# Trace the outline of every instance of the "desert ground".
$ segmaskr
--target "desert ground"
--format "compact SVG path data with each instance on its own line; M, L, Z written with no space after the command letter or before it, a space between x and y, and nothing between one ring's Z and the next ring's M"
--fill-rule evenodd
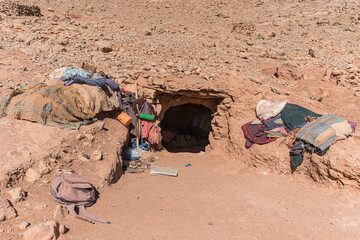
M256 119L255 108L259 100L265 99L277 102L287 100L322 114L333 114L360 124L360 59L359 55L360 23L359 5L358 1L322 0L260 0L256 1L240 0L168 0L98 1L40 0L8 1L0 0L0 98L31 82L55 83L52 71L60 68L78 66L82 62L97 66L128 91L134 93L136 80L139 87L139 95L153 104L160 121L171 107L189 103L202 105L212 111L211 130L205 150L197 153L172 152L164 149L151 153L158 160L150 164L179 169L178 177L151 176L148 169L141 173L126 172L120 154L129 136L128 130L110 115L101 116L100 122L72 130L6 117L0 118L0 196L9 200L17 216L0 218L0 239L8 240L53 239L65 240L160 239L299 239L360 239L360 136L357 132L346 139L336 142L325 156L306 155L303 164L293 173L290 167L289 149L278 140L265 145L255 145L246 150L241 125ZM60 170L72 171L90 179L100 194L97 202L87 210L112 224L92 224L76 219L61 209L49 191L52 178ZM39 238L25 234L30 229L50 221L56 225L47 236ZM100 148L104 156L101 162L81 158L81 153L89 154ZM26 194L19 200L14 201L9 191L21 187ZM25 11L20 11L23 5L38 7ZM31 224L24 228L23 221Z

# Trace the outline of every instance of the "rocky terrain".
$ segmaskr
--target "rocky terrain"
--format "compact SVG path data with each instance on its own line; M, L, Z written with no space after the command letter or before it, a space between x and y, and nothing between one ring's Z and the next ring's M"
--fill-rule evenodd
M263 146L258 145L246 150L241 125L255 119L255 108L258 101L265 98L274 101L288 100L322 114L331 113L355 122L360 123L360 110L359 5L356 1L305 0L211 1L190 0L104 1L39 1L25 0L20 2L0 1L0 97L33 81L52 82L52 70L86 62L101 69L116 80L126 91L135 92L134 81L138 79L140 95L150 100L161 120L169 107L187 103L201 104L215 112L205 155L193 154L172 154L165 151L153 153L161 159L159 163L180 169L179 178L151 178L148 173L120 175L122 166L120 152L128 136L127 129L106 115L99 123L71 131L7 118L0 119L0 222L0 239L265 239L359 239L359 224L360 140L358 133L345 140L337 142L324 157L306 155L304 162L295 173L291 173L288 147L279 146L279 140ZM68 170L89 177L101 193L99 201L91 209L96 215L113 220L111 225L91 225L72 218L53 199L49 191L50 178L59 170ZM104 155L96 160L83 158L82 153ZM192 168L183 167L192 161Z

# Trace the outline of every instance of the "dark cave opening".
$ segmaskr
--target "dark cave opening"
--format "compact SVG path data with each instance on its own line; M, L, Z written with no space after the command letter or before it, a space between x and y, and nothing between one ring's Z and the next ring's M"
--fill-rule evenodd
M211 124L212 118L212 114L211 110L201 105L188 103L190 104L186 104L172 107L166 111L161 123L162 144L167 151L172 152L200 152L205 150L205 148L209 143L209 134L212 130Z

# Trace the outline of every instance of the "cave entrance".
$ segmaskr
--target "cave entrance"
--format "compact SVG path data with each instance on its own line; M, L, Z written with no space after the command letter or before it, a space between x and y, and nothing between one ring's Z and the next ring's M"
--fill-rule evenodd
M209 144L209 134L212 129L211 125L212 117L212 111L202 105L189 103L182 105L172 107L167 110L161 122L162 136L162 144L167 151L172 152L195 152L205 151L205 147Z

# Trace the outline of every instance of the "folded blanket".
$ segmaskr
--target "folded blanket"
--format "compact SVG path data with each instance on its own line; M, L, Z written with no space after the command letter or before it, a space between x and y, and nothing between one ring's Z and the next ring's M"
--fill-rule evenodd
M268 143L276 140L276 138L271 138L267 137L267 134L263 131L262 126L261 124L257 125L253 125L250 123L246 123L241 127L244 133L245 139L246 137L246 142L245 144L246 148L250 148L254 143L259 144L266 144Z
M336 132L332 125L345 121L345 120L339 117L329 114L322 117L318 119L308 123L302 127L297 135L297 139L302 140L314 146L321 151L325 150L328 147L335 142L337 137Z

